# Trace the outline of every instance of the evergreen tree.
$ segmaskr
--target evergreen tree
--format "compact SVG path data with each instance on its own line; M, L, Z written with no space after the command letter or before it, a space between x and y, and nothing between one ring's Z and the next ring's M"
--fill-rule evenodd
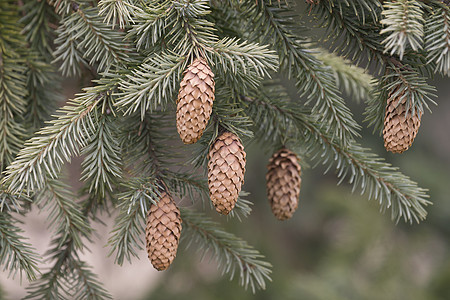
M146 214L163 197L167 203L159 205L147 223L147 245L152 261L162 259L157 252L170 257L161 263L166 268L176 253L181 223L181 244L195 242L202 251L212 251L220 269L232 277L237 273L241 284L252 289L264 288L270 278L271 266L258 251L233 234L225 231L204 213L176 206L177 199L187 197L193 202L213 200L218 211L241 219L251 212L251 201L236 197L241 190L245 168L244 145L256 140L271 154L285 148L288 154L271 161L270 189L275 195L278 183L283 195L272 196L282 210L284 195L289 202L289 216L297 206L300 170L297 161L323 164L336 171L336 176L379 203L381 211L389 210L394 221L418 222L426 218L426 206L430 204L426 191L370 150L360 145L360 129L343 97L365 101L367 123L384 136L386 150L403 153L410 146L419 128L421 117L434 101L434 88L426 81L435 74L450 75L450 9L448 1L309 0L306 11L299 11L295 1L245 0L94 0L1 0L0 7L0 261L7 273L25 275L32 282L27 299L101 299L110 297L88 265L78 257L93 234L90 223L98 220L99 212L111 209L119 211L109 241L110 252L119 265L143 251ZM46 212L55 237L45 257L51 266L45 270L37 270L41 258L27 241L18 225L18 216L27 214L33 206ZM92 79L80 94L55 111L60 95L60 76ZM78 195L73 194L63 175L64 164L77 155L82 155L82 179L85 185ZM309 31L309 25L325 28L326 35L318 37ZM295 84L299 95L287 94L285 81ZM185 142L196 144L180 149L176 130ZM307 26L301 20L312 15L315 20ZM198 169L208 171L208 177L199 175Z

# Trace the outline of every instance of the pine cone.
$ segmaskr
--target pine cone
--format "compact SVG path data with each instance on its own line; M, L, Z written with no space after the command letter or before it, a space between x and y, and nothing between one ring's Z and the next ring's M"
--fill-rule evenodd
M384 143L386 150L395 153L402 153L410 147L414 140L419 129L422 112L415 111L413 116L410 110L407 114L406 98L402 100L402 93L395 98L388 96L388 102L386 108L383 133ZM399 104L400 99L403 102Z
M295 153L285 148L283 148L272 155L267 166L268 170L266 176L267 192L272 211L278 220L285 220L291 218L293 214L297 209L301 183L301 168L298 162L298 159Z
M184 76L180 84L180 88L177 101L177 130L182 140L186 144L191 144L197 142L203 134L211 115L213 103L215 97L214 93L215 89L214 75L204 58L196 58L188 67L184 72Z
M147 216L146 239L146 245L149 258L154 268L160 271L167 269L175 258L181 233L181 223L180 212L174 201L169 194L163 192L157 205L152 205Z
M208 180L210 197L217 211L222 214L227 215L234 207L241 189L244 179L246 156L243 145L238 137L234 134L230 132L224 132L219 136L211 147L208 156Z

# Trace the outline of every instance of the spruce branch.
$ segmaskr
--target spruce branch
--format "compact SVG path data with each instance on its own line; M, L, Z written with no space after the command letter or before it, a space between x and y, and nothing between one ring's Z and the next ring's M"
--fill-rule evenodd
M64 299L78 299L78 297L89 299L111 299L111 297L99 283L95 274L90 271L88 266L80 259L77 251L84 250L84 245L80 238L90 240L90 228L87 223L87 217L90 213L91 206L85 203L91 201L89 198L81 203L82 211L78 210L78 205L73 206L75 202L72 197L64 187L56 185L51 187L57 192L50 191L53 195L53 199L62 204L61 208L67 207L69 210L63 212L61 217L65 218L70 217L72 222L71 226L75 225L75 229L67 231L63 221L57 229L57 233L51 243L51 248L46 252L47 260L53 264L38 280L32 283L28 290L28 295L23 299L49 299L53 300ZM49 185L57 181L48 180ZM70 201L67 197L72 198Z
M25 112L26 80L24 61L20 58L15 58L8 55L8 53L0 52L0 170L3 171L7 165L11 163L13 159L21 147L26 136L24 128L20 121L20 116Z
M271 6L264 2L257 6L250 6L247 11L252 27L257 38L271 45L277 50L280 60L280 69L288 74L289 77L295 77L298 89L303 92L300 93L307 96L308 101L315 101L312 112L318 119L322 120L324 125L333 130L333 135L339 140L345 143L358 135L359 126L353 119L350 111L344 102L337 89L332 71L310 53L307 41L295 32L298 28L293 21L293 15L289 8L283 5L279 8L275 6Z
M28 295L23 299L46 299L51 300L68 299L112 299L110 295L103 288L98 281L96 275L90 271L88 266L84 262L80 260L74 248L73 241L68 237L64 239L64 243L60 246L62 236L57 236L52 242L53 248L48 251L49 260L53 262L53 266L38 279L32 283L28 288Z
M139 9L136 5L135 0L100 0L98 4L99 10L99 15L104 16L103 22L109 25L111 25L114 29L117 24L120 29L122 29L134 22L133 17L137 9Z
M418 1L406 0L401 0L399 1L387 1L384 5L384 9L382 13L383 18L380 23L386 27L380 31L380 35L387 34L386 38L382 42L385 48L383 52L389 52L391 56L395 53L399 55L400 60L402 60L405 50L410 46L414 52L422 48L423 38L424 33L423 26L424 21L423 12L421 5Z
M215 132L219 133L220 127L225 129L241 137L245 137L252 138L254 133L251 130L253 123L251 119L247 116L242 108L237 105L233 91L231 91L225 87L216 90L216 102L213 108L212 115L215 121L214 128L215 126Z
M21 209L28 203L32 201L30 198L24 195L20 195L12 194L9 192L7 192L4 186L0 185L0 212L1 212L5 211L10 212L14 210L15 212L20 213Z
M81 147L87 144L89 135L95 132L97 117L93 114L94 108L102 102L105 96L102 92L101 87L94 87L90 88L86 88L84 93L73 100L69 101L69 104L58 110L57 118L51 121L49 125L40 130L37 135L30 139L20 151L16 159L8 166L5 178L1 181L8 186L8 190L13 193L30 192L43 189L47 174L51 178L56 178L61 168L63 163L70 160L71 156L78 155Z
M172 192L172 196L174 194L178 196L183 200L184 197L188 199L193 203L199 199L203 204L209 201L209 196L208 191L207 180L201 177L190 175L192 174L187 173L168 171L166 171L164 175L164 181Z
M2 1L0 4L0 171L3 171L5 168L13 159L22 145L25 138L25 131L23 126L21 117L25 111L27 91L26 88L27 79L26 74L26 61L25 57L28 55L25 39L20 35L21 29L17 13L9 1Z
M111 247L109 255L115 254L115 263L122 265L125 259L131 263L131 257L138 257L137 251L143 249L142 235L144 226L145 218L148 208L148 204L156 204L159 199L159 190L163 187L153 178L135 178L127 182L125 186L127 190L119 196L119 214L116 218L114 227L108 240L108 245Z
M0 214L0 265L3 265L3 272L8 272L8 276L14 276L19 272L21 277L24 272L28 280L35 280L37 275L39 272L37 265L40 259L36 254L36 250L28 243L22 235L21 235L24 231L14 225L20 222L3 210Z
M156 171L160 175L168 170L165 166L171 165L178 156L174 146L167 145L167 141L174 135L173 120L170 116L169 112L158 111L158 114L146 114L145 118L141 120L138 114L126 116L121 123L123 129L119 133L120 146L123 152L124 167L129 171L131 175L137 177L154 176Z
M56 33L58 37L55 39L55 43L58 45L57 49L52 53L55 58L52 63L60 62L61 64L58 70L65 76L80 76L82 72L82 66L88 67L88 61L83 58L83 54L81 50L78 49L78 45L77 41L73 38L73 32L69 30L64 26L60 26L57 30Z
M183 236L182 240L186 241L186 239L189 235L189 245L194 242L203 244L200 250L204 254L209 251L212 251L216 260L218 267L224 274L229 274L232 279L235 274L239 272L240 284L246 287L250 286L253 291L256 289L265 289L265 281L270 280L271 264L263 260L263 256L259 252L242 240L220 228L217 224L200 213L185 209L181 209L181 217L183 221Z
M27 103L27 110L24 118L30 130L34 132L43 127L45 121L49 119L51 114L56 110L56 104L60 102L62 98L62 96L59 92L60 77L57 75L53 66L46 62L42 56L36 55L27 60L28 71L27 72L27 88L28 92Z
M355 142L349 143L346 147L342 147L339 142L334 142L328 132L313 119L309 116L310 112L291 108L284 104L282 99L273 100L260 95L258 99L246 97L240 98L250 107L248 110L254 120L255 124L262 124L261 119L271 117L275 114L280 118L287 118L298 133L296 136L301 138L302 144L310 154L314 154L312 159L327 166L327 171L335 165L338 178L342 181L347 178L354 188L360 187L362 194L367 193L369 198L379 201L381 212L390 209L392 218L397 221L402 218L406 221L420 221L426 218L426 211L424 207L431 203L427 200L428 196L425 190L420 187L381 158L369 152L370 150L362 147ZM276 122L271 121L266 123L276 126ZM263 113L269 109L273 112L270 114Z
M340 57L335 54L327 52L323 50L316 54L317 58L332 69L337 85L344 91L358 101L364 101L371 98L373 76L370 75L363 69L354 65L348 60Z
M427 60L429 63L434 62L436 65L435 72L438 72L444 75L450 76L450 8L437 8L430 17L426 19L425 28L425 41L424 43L427 54Z
M117 139L114 134L115 127L117 124L111 114L101 114L98 120L98 126L96 129L95 133L91 138L86 147L82 150L81 154L84 155L84 159L82 163L82 175L81 180L87 181L89 184L89 193L100 194L98 195L104 198L107 192L112 192L118 181L122 177L121 160L121 151Z
M379 21L381 17L381 9L375 9L371 11L375 14L367 16L365 22L360 22L360 16L349 6L334 0L324 0L313 6L312 11L314 15L320 21L319 25L327 30L328 33L327 38L333 37L333 44L336 50L346 57L358 64L363 63L365 58L370 62L375 61L378 71L382 70L385 65L403 67L407 65L428 72L429 66L425 65L425 58L422 53L407 51L401 62L397 57L386 53L382 43L383 39L380 33L382 27Z
M56 229L59 234L59 242L60 244L55 247L62 247L62 245L69 237L72 241L73 246L77 251L85 248L81 239L83 237L89 237L91 229L85 220L85 218L79 206L74 200L76 198L70 191L70 187L66 185L60 180L46 179L44 188L35 196L35 204L42 210L48 210L48 219L50 228Z
M370 153L370 149L361 147L358 143L352 143L345 149L330 140L326 132L321 129L318 125L311 122L304 122L303 125L308 131L309 136L306 137L306 142L308 138L315 139L317 146L310 149L310 153L317 153L321 150L322 155L329 157L332 156L336 157L335 162L321 162L330 168L335 164L337 171L337 175L341 182L347 177L349 183L353 185L353 191L358 187L361 189L361 194L367 194L369 199L377 201L380 206L380 210L384 213L387 209L391 209L391 218L397 222L402 219L411 223L413 220L418 223L426 218L427 213L425 207L431 203L425 189L418 187L417 183L410 180L410 178L397 171L397 168L393 167L375 154ZM319 146L320 141L324 144Z
M159 42L166 44L167 42L165 37L171 31L170 29L175 27L178 28L176 12L173 8L172 1L163 1L162 3L154 2L149 3L142 9L137 9L134 13L135 16L134 23L127 36L135 41L137 50L148 49L154 46Z
M72 299L89 299L98 300L109 299L113 299L111 295L102 287L102 283L98 281L97 275L91 271L91 267L81 260L74 259L69 261L68 267L73 270L74 276L75 284L72 284L74 290L71 294Z
M214 24L204 17L210 13L208 2L203 0L192 2L185 0L180 1L172 1L174 7L178 15L178 23L180 27L176 26L169 33L174 35L168 42L175 45L174 50L181 55L186 56L196 55L194 57L199 57L203 56L208 44L209 43L217 41L217 37L213 32L215 31Z
M80 75L80 69L78 64L83 63L84 59L90 65L98 64L97 67L98 72L108 72L112 65L117 68L123 67L132 61L130 54L134 49L125 40L125 34L119 31L115 31L103 22L96 7L86 8L80 5L76 9L73 13L63 18L61 26L57 29L58 37L54 42L58 45L54 53L55 58L53 62L61 62L60 71L67 75Z
M143 120L147 110L151 112L160 107L165 108L168 102L173 99L180 80L180 76L186 65L186 61L184 57L180 57L170 52L164 52L160 54L155 53L152 57L150 57L136 69L126 76L126 80L120 81L119 86L120 93L117 93L119 97L115 105L124 110L125 115L139 111Z
M252 69L259 77L270 76L270 71L276 71L278 67L278 61L274 50L269 50L267 45L261 45L254 43L249 43L245 41L240 41L233 38L224 38L219 40L214 44L211 45L214 52L218 57L218 61L225 72L229 70L233 73L237 73L237 69L242 69L244 74L248 74L248 69Z
M54 10L54 8L46 1L26 0L23 7L24 15L20 21L24 26L22 33L26 38L32 49L44 57L46 62L51 60L53 51L52 46L54 35L53 29L51 27L52 24L56 24L58 21L58 17Z
M360 63L364 56L381 64L390 60L390 56L384 52L384 48L382 45L382 38L379 34L382 28L378 21L378 13L381 18L381 9L372 10L375 15L370 17L363 23L360 22L359 17L348 5L337 4L342 1L327 0L323 0L312 7L312 13L316 16L319 21L320 26L326 28L329 37L333 37L336 50L340 51L344 56L357 63Z
M325 0L338 10L341 11L348 10L352 11L353 15L357 18L360 23L365 24L369 20L378 20L380 17L380 13L382 6L383 1L375 0L347 0L343 1L337 0ZM308 0L309 3L313 2L311 6L322 4L322 0Z
M72 9L78 7L80 2L84 2L87 0L79 0L75 2L76 1L68 0L47 0L47 2L55 8L56 13L63 17L70 13Z

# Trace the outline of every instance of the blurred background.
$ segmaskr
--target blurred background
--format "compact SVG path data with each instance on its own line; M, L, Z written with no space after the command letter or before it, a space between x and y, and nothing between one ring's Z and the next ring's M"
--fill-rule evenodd
M446 300L450 298L450 79L437 77L433 82L438 88L438 107L431 107L433 113L425 112L418 135L411 149L400 155L389 154L384 150L382 137L373 134L371 128L363 130L361 143L383 157L429 191L430 199L434 204L428 208L427 220L419 224L407 224L401 221L397 224L390 219L390 212L381 215L377 201L368 201L365 195L352 194L350 186L343 182L339 187L333 170L324 175L324 168L303 168L299 208L291 220L280 222L272 215L266 195L265 184L266 165L271 153L263 153L257 144L245 146L248 158L244 189L251 194L246 198L254 203L251 216L241 221L220 216L206 206L209 215L224 226L229 231L246 240L263 254L273 265L272 282L268 282L266 290L254 293L241 287L237 278L222 277L214 261L206 256L202 259L193 246L186 250L186 243L180 245L176 259L167 272L156 272L148 261L146 251L142 251L140 259L121 267L114 264L114 259L106 257L110 248L105 247L114 216L103 215L104 224L95 224L97 234L84 257L92 267L114 299L143 300L195 299L200 300L219 299L304 299L309 300L370 299L396 300L400 299L419 300ZM48 247L51 236L47 229L46 214L33 210L24 220L23 227L32 244L43 255ZM27 280L8 279L5 271L0 276L0 299L19 299L26 294ZM69 98L79 91L80 87L87 85L86 79L82 82L65 81L64 94ZM73 160L69 168L74 189L79 187L79 158ZM347 101L359 123L365 125L363 113L365 105ZM191 201L185 200L180 206L189 206Z

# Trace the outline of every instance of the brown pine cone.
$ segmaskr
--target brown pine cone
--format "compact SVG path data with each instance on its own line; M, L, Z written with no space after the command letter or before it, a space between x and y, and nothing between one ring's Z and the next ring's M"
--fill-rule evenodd
M222 214L227 215L234 207L244 182L244 178L246 158L246 154L243 146L239 138L234 134L230 132L224 132L217 138L211 147L208 156L208 181L210 197L217 211Z
M285 220L291 218L298 206L299 197L301 182L301 168L298 162L298 159L295 153L285 148L283 148L272 155L267 166L268 170L266 176L267 192L272 211L276 218L280 220Z
M412 115L411 110L407 113L406 97L401 100L403 93L394 98L389 96L386 108L383 133L384 143L386 150L395 153L401 153L407 150L413 142L419 129L422 113L416 110L414 115ZM398 101L402 101L400 105Z
M160 271L165 270L170 266L176 255L182 227L181 224L180 212L174 201L169 194L163 192L159 201L156 205L151 205L147 215L146 238L146 246L149 258L154 268Z
M197 142L203 134L211 115L213 103L215 97L214 93L215 89L214 75L209 66L204 58L196 58L187 68L184 73L184 76L181 82L177 102L177 130L182 140L185 144L191 144Z

